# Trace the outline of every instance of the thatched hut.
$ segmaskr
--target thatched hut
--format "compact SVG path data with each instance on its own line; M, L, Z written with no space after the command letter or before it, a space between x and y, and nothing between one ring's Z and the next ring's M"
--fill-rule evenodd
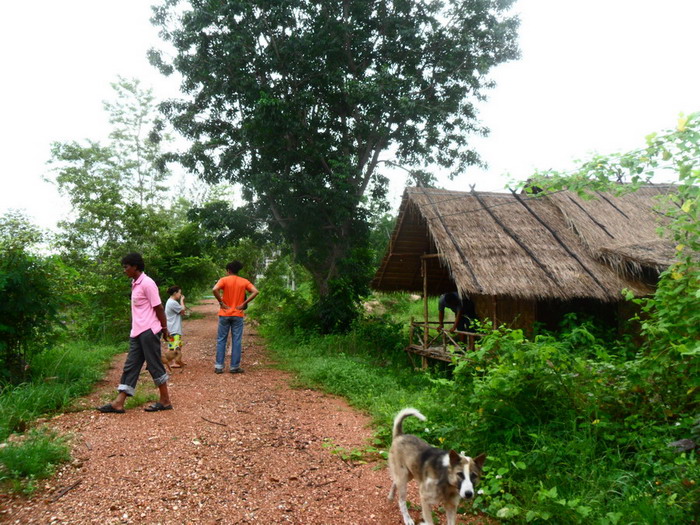
M622 303L621 290L628 289L640 296L652 293L660 271L670 264L673 254L673 244L661 239L656 231L664 216L656 211L657 197L670 192L671 186L649 186L623 196L599 193L589 200L567 191L535 196L513 193L462 192L412 187L405 190L396 225L389 247L372 283L374 289L382 291L404 290L423 293L425 298L455 289L475 302L478 317L529 330L535 321L553 324L567 311L585 311L615 318ZM426 318L421 324L428 328L427 303Z

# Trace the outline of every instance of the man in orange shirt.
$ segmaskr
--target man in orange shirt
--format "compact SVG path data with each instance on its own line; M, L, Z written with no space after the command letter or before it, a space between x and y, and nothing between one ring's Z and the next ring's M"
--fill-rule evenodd
M242 373L244 369L240 367L242 348L241 344L243 331L244 311L248 305L259 293L253 284L237 275L244 265L238 261L234 261L226 264L227 276L220 279L213 288L213 293L220 305L218 328L215 373L219 374L223 373L226 347L229 329L232 335L232 341L230 373ZM249 292L247 298L245 292Z

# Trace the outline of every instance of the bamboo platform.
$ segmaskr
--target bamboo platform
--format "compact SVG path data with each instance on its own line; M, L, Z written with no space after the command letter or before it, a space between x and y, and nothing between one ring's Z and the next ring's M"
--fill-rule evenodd
M429 320L428 296L428 272L427 261L440 258L439 253L431 253L421 255L421 274L423 278L423 302L424 318L422 322L417 322L414 317L411 317L409 332L409 346L405 350L413 362L412 354L420 355L423 369L427 368L429 359L439 360L450 363L455 352L465 356L468 351L475 349L476 341L482 334L460 331L445 331L442 323Z
M452 362L452 354L446 351L443 346L434 346L426 348L419 345L410 345L404 349L410 353L418 355L425 358L438 360L448 362Z
M409 344L404 350L410 355L414 354L421 356L421 368L427 368L429 359L451 363L453 354L465 355L470 350L474 350L476 339L481 338L481 334L457 331L449 333L439 328L439 323L430 321L416 322L414 318L411 318L409 337ZM461 344L456 341L455 336L463 336L467 341Z

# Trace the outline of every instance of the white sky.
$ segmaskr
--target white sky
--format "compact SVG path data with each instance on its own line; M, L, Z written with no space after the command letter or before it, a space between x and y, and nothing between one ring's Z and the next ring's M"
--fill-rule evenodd
M474 142L490 167L487 171L473 170L454 181L441 180L447 188L467 190L471 183L483 191L502 189L509 179L523 180L535 169L568 169L591 152L610 153L642 146L646 134L674 126L679 112L700 111L700 45L696 27L700 17L700 0L519 0L513 11L521 14L521 60L500 66L492 74L498 84L481 107L481 121L492 130L490 137ZM112 97L111 83L119 76L138 78L161 98L177 95L177 84L156 72L145 59L147 48L160 46L156 29L150 25L150 0L36 0L32 2L2 2L0 16L0 215L11 208L25 210L38 225L49 228L69 210L52 185L43 182L51 142L88 139L103 140L110 130L101 102ZM392 201L396 205L405 182L403 175L392 177Z

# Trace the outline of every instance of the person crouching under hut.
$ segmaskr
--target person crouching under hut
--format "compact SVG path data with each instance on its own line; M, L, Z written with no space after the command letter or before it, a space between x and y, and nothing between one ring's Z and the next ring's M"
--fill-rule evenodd
M476 313L474 303L466 297L460 297L457 292L449 292L440 296L438 301L439 319L439 329L443 331L445 309L448 308L454 312L455 316L454 322L448 331L449 333L460 332L467 332L472 330L472 323L476 318ZM459 341L465 342L467 337L463 334L459 334Z

